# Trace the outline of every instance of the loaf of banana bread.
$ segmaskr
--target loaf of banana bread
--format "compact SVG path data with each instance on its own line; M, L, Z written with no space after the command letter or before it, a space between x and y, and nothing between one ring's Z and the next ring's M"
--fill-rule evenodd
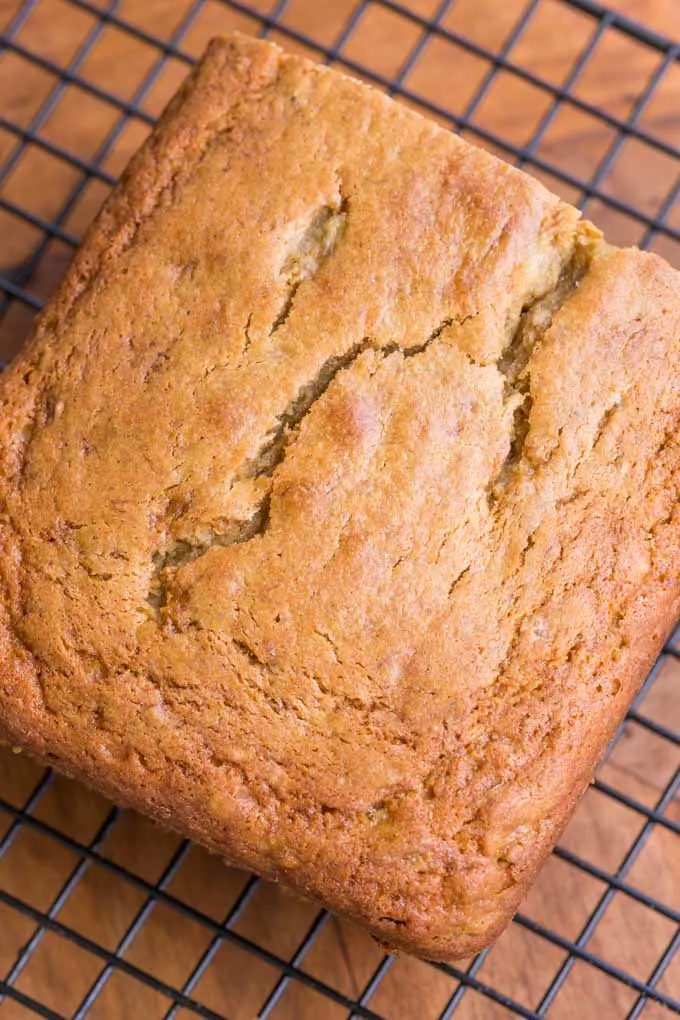
M657 256L609 247L579 214L533 180L368 87L267 44L238 37L213 42L106 204L24 352L0 378L0 737L226 856L364 924L383 944L438 960L464 956L486 945L507 922L563 826L680 610L679 277Z

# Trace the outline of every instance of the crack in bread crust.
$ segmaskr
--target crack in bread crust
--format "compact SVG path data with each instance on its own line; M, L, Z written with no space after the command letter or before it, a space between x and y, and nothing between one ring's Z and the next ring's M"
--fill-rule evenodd
M270 338L285 324L291 311L296 294L304 281L312 279L319 269L332 253L343 231L347 217L348 201L339 189L340 203L336 208L327 205L322 207L314 216L306 229L296 241L293 251L288 254L281 271L286 283L286 292L282 306L269 331Z
M577 240L561 268L557 281L550 290L532 299L522 310L517 326L497 362L498 369L505 378L506 398L518 397L513 416L512 432L509 452L498 474L489 487L489 500L491 505L495 505L520 465L524 454L524 444L530 428L530 417L532 402L530 373L527 368L533 352L548 330L563 304L570 298L585 276L594 253L594 244L585 237Z
M249 458L237 472L234 481L271 478L282 461L303 420L327 391L340 372L350 368L360 356L369 350L379 353L384 357L397 353L407 358L422 354L454 324L463 326L476 316L470 314L457 321L452 317L445 318L422 342L403 347L391 343L380 349L370 338L365 338L342 355L334 355L325 362L316 376L301 387L296 396L278 417L276 427L263 443L255 457ZM167 602L167 570L175 571L182 566L197 559L216 546L226 547L248 542L264 533L268 525L270 516L271 490L270 486L250 516L244 520L235 520L219 530L208 528L209 536L205 537L205 527L201 527L201 537L194 540L181 539L173 542L166 549L154 553L152 559L153 568L147 600L159 621ZM276 321L271 332L278 328Z

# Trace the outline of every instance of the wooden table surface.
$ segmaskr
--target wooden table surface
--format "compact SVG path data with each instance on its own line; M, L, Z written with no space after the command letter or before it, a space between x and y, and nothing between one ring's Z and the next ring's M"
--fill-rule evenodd
M110 188L105 180L84 180L80 171L37 145L29 144L0 184L2 198L48 220L59 215L70 195L74 197L59 223L67 233L79 238ZM673 923L621 893L614 895L588 947L636 977L645 980L673 933ZM607 31L573 91L617 119L626 118L659 57L620 33ZM90 867L58 914L60 922L112 950L145 900L139 889L97 867ZM559 86L592 33L594 21L554 0L545 0L510 56L514 62ZM529 1007L534 1008L566 953L514 923L486 960L477 977ZM124 958L179 988L210 941L210 932L165 906L155 906ZM102 969L102 961L55 934L47 934L16 986L68 1017ZM0 862L0 888L45 911L78 861L75 853L24 827ZM562 839L563 847L605 870L617 869L645 819L602 793L591 788ZM558 857L551 857L525 904L524 913L565 937L576 938L606 886ZM276 970L226 943L192 993L208 1007L234 1020L250 1020L278 978ZM679 762L677 747L630 723L600 774L602 779L651 808ZM404 85L456 115L464 112L490 65L441 39L430 42ZM654 216L678 175L678 161L638 140L628 139L601 184L605 192ZM40 137L88 162L117 123L121 111L76 86L68 86L40 128ZM331 918L301 967L351 996L358 994L382 956L379 949L353 926ZM539 157L578 178L592 174L617 137L615 129L581 110L563 105L537 147ZM438 1013L456 986L455 979L425 964L402 957L394 964L369 1006L394 1020L423 1020ZM502 71L477 110L474 123L516 146L526 145L552 104L550 95ZM18 278L38 246L41 255L25 285L34 295L47 297L67 264L72 248L0 208L0 271ZM315 916L315 909L264 883L239 919L236 931L289 959ZM125 33L108 26L78 68L81 77L132 102L141 80L154 66L155 50ZM373 4L343 52L382 76L395 76L420 35L417 25ZM549 1014L559 1020L614 1020L627 1015L635 993L589 965L576 962ZM39 0L16 41L63 67L95 26L92 15L61 0ZM194 848L169 884L169 892L218 921L224 919L248 878ZM179 841L129 813L102 843L100 852L152 883L158 880ZM100 797L58 778L35 810L35 816L80 841L91 842L110 808ZM54 85L54 77L10 51L0 61L0 114L27 129ZM627 877L632 884L680 910L680 850L677 837L658 825ZM501 47L525 0L458 0L443 23L492 50ZM89 1016L106 1020L163 1017L168 1001L130 975L111 975ZM680 145L680 64L667 70L651 103L640 116L639 126L668 145ZM287 22L323 44L333 42L353 5L353 0L292 0ZM168 39L187 5L183 0L122 0L119 13L148 32ZM206 0L182 47L197 55L212 34L233 29L258 31L257 23L213 0ZM680 662L668 658L642 708L652 718L680 731ZM617 0L611 6L675 39L680 39L679 0ZM274 1014L280 1020L346 1016L346 1012L294 981L287 987ZM0 748L0 797L20 807L42 772L22 757ZM0 976L4 975L36 927L24 916L0 904ZM101 164L105 175L117 175L148 132L146 124L128 117ZM636 243L644 234L643 225L595 199L586 210L618 243ZM31 313L15 300L0 323L0 356L10 356L30 329ZM169 59L141 105L156 116L185 74L185 64ZM510 1014L473 991L466 993L456 1017L489 1020ZM680 960L673 962L658 987L680 999ZM678 243L658 235L651 246L680 266ZM18 138L0 127L0 167L15 149ZM7 998L0 1005L0 1020L33 1015ZM541 179L572 201L580 194L547 172ZM433 0L405 0L405 6L427 16L439 5ZM0 27L9 22L19 7L15 0L0 0ZM645 1020L658 1020L671 1014L653 1003L644 1010ZM667 816L680 822L680 802L668 807ZM12 821L0 812L0 841ZM676 228L680 225L680 205L668 217ZM251 6L266 11L272 4L263 0ZM273 32L287 48L301 48Z

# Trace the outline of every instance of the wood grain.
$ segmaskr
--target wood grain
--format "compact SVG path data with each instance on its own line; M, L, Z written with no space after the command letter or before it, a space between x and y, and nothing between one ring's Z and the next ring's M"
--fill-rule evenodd
M18 150L16 137L0 128L0 163L15 153L16 165L0 184L2 198L48 220L59 216L62 230L79 239L110 188L106 180L93 180L34 142ZM101 165L104 175L118 175L149 129L134 116L119 123L120 109L72 84L62 90L38 131L39 138L88 162L111 140ZM90 865L58 912L59 922L112 952L146 901L142 890L98 865ZM644 980L674 933L672 922L622 893L615 893L588 945L606 960ZM576 96L624 119L659 62L658 54L611 30L606 33L574 88ZM124 959L173 987L180 987L212 940L210 930L163 904L157 904L128 948ZM515 922L485 960L478 978L528 1007L535 1007L567 954ZM76 852L25 826L0 860L0 889L45 912L80 861ZM545 0L510 55L515 64L559 86L594 30L593 20L553 0ZM50 932L43 937L15 986L68 1017L103 970L101 959ZM277 982L280 973L234 944L224 943L192 993L201 1003L232 1020L251 1020ZM603 882L553 855L523 906L525 914L566 938L575 939L607 888ZM617 870L643 824L643 817L592 788L581 803L561 843L567 850L605 870ZM472 97L489 72L489 62L443 39L431 39L404 84L410 90L456 116L468 116ZM678 764L678 748L639 726L630 723L599 774L606 782L651 808ZM331 917L300 967L349 997L359 994L384 954L355 927ZM423 1020L437 1016L457 987L453 977L418 961L402 958L393 963L369 1005L393 1020ZM589 114L563 104L537 146L538 156L577 178L592 175L617 139L616 130ZM24 284L33 295L47 298L69 262L72 247L0 208L0 271L20 276L38 248L40 256ZM263 883L238 919L234 930L283 958L290 959L317 914L313 907ZM530 144L537 126L551 109L550 95L502 71L473 115L474 124L516 146ZM638 141L627 140L601 182L604 191L654 216L677 177L678 163ZM155 70L156 51L127 34L108 26L77 69L84 80L132 103L143 78ZM193 847L166 888L173 896L216 921L224 920L247 884L248 877ZM414 22L371 4L344 54L385 78L397 75L422 32ZM61 67L69 63L96 26L95 18L62 0L40 0L16 40ZM134 814L124 814L97 848L102 855L151 883L158 882L180 842ZM635 993L589 965L575 964L548 1014L556 1020L625 1017ZM86 845L96 838L112 807L91 792L58 777L34 810L35 817ZM54 76L7 52L0 62L0 109L5 118L28 129L56 84ZM627 877L634 886L680 910L680 855L677 836L657 825ZM457 0L443 23L488 50L501 48L525 0ZM89 1015L100 1020L164 1017L169 1000L133 977L116 971L108 978ZM334 43L355 0L291 0L285 22L325 46ZM669 145L680 145L680 66L668 69L638 124ZM207 0L182 44L188 54L198 55L212 34L233 30L257 32L259 23L213 0ZM119 14L153 35L168 39L188 6L177 0L122 0ZM680 663L668 658L645 701L644 712L657 721L680 731ZM273 1016L281 1020L343 1017L347 1012L296 981L286 986ZM39 766L0 748L0 797L22 807L42 774ZM25 916L0 904L0 975L7 974L36 928ZM614 7L671 36L680 36L677 0L615 0ZM617 242L634 243L644 235L640 223L594 200L586 210ZM141 104L148 114L156 117L187 71L183 62L167 60ZM0 356L8 357L20 346L33 315L14 300L0 324ZM455 1017L484 1020L510 1015L483 995L468 990ZM658 987L680 998L680 962L673 963ZM652 245L680 266L678 244L658 236ZM0 1005L0 1020L33 1015L7 998ZM436 0L409 0L404 4L425 17L434 13ZM548 173L543 181L572 201L580 195ZM15 0L0 0L0 25L7 24L19 8ZM649 1005L644 1020L661 1020L669 1012ZM10 828L11 818L0 810L0 841ZM271 36L289 47L316 55L275 32ZM666 816L680 821L680 803L672 803ZM263 0L250 6L265 12L271 5ZM680 226L680 207L668 219Z

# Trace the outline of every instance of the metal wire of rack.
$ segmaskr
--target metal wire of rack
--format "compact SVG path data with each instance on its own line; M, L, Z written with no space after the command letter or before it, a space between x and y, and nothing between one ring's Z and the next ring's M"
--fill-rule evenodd
M283 949L244 924L265 883L244 875L221 916L178 891L177 882L194 850L185 842L174 842L153 877L110 852L110 841L124 823L125 813L106 805L87 838L45 807L62 781L48 771L29 768L20 797L10 782L16 764L9 753L0 765L0 1016L95 1016L232 1017L326 1016L395 1017L595 1016L658 1017L680 1012L678 870L658 886L639 865L658 836L675 842L664 860L680 860L680 733L675 719L655 709L655 691L680 679L678 643L670 640L611 747L609 760L638 737L653 742L654 760L663 762L653 796L600 772L591 792L598 798L596 812L621 810L631 822L616 855L585 852L566 839L551 858L569 875L593 883L586 908L575 927L558 924L554 885L547 913L533 910L531 901L510 926L531 945L530 970L543 960L545 977L524 995L495 962L495 948L460 966L422 965L417 977L409 970L410 988L430 989L437 975L437 1006L410 1006L395 984L398 1006L387 1007L383 992L402 963L377 951L360 950L363 969L351 986L310 963L335 921L326 912L309 909L302 929ZM503 38L488 39L462 31L451 17L456 1L361 0L321 4L335 24L333 39L318 18L301 28L294 1L194 0L177 5L179 21L167 34L134 17L134 5L116 0L58 0L62 17L68 8L84 16L82 33L68 60L58 60L27 31L48 0L27 0L10 10L0 36L0 71L8 56L49 83L26 117L0 116L0 235L7 237L2 223L25 224L31 241L16 263L0 266L0 333L22 334L54 285L94 205L115 182L118 167L109 160L130 127L150 127L157 111L146 102L171 65L182 70L196 55L184 45L208 8L214 23L221 9L242 19L238 26L282 41L361 76L529 170L632 241L680 262L680 149L677 134L652 130L646 119L669 75L680 71L680 39L672 40L592 0L523 0L507 4ZM593 101L579 87L601 48L613 33L645 53L645 71L625 111ZM545 4L580 17L585 34L559 79L516 57ZM99 938L69 918L70 905L94 872L132 890L137 899L114 938ZM180 981L165 976L134 952L154 916L160 911L204 935ZM85 73L94 49L108 30L142 43L150 56L134 90L125 94ZM473 91L455 108L413 86L414 74L431 59L434 44L476 61L480 69ZM66 1005L41 995L39 983L29 980L33 963L53 936L89 961L78 996ZM48 128L71 87L110 110L110 126L89 153L64 145ZM226 946L268 967L257 1003L211 999L202 989ZM479 116L500 78L525 87L544 101L531 133L522 137ZM545 144L565 108L605 131L606 140L584 174ZM66 853L69 864L41 898L24 888L26 868L12 884L3 867L27 836L41 840L46 853ZM6 187L31 152L69 168L69 182L56 208L41 212L28 192ZM668 172L653 201L634 201L608 184L629 145L642 146L647 159L664 161ZM358 55L352 41L376 11L408 30L408 47L389 72ZM640 967L617 959L600 935L623 902L648 920L640 926ZM588 1012L586 1000L564 995L579 967L607 981L607 1007ZM124 997L104 1008L107 990L118 975L155 994L154 1005L123 1007ZM316 994L310 1007L289 996L294 989ZM641 943L650 918L661 927L657 934ZM526 965L510 953L505 954L510 970Z

